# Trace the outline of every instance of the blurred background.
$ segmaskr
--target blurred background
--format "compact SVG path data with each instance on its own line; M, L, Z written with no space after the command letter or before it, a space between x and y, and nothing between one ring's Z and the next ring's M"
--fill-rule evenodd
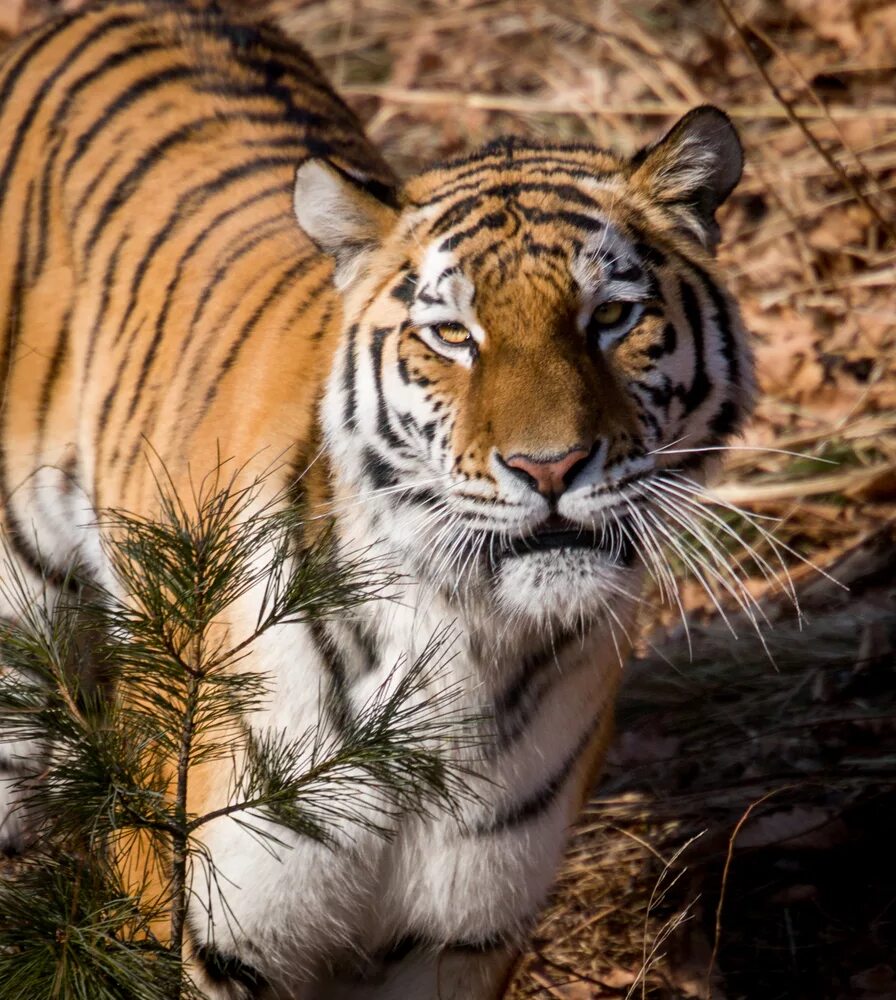
M726 109L741 132L748 156L744 179L722 214L721 260L753 334L763 396L739 449L730 453L719 488L719 544L736 550L750 590L768 621L761 640L752 625L725 608L731 629L696 582L681 582L688 627L669 608L646 614L638 659L628 669L611 763L583 818L552 901L514 985L513 997L896 1000L896 532L896 281L896 4L874 0L271 0L221 2L244 16L274 18L319 61L399 172L464 151L502 132L585 141L630 152L658 136L689 107L709 101ZM79 5L45 0L0 0L0 45L58 9ZM791 578L801 608L762 572L765 562ZM735 534L753 548L748 559Z

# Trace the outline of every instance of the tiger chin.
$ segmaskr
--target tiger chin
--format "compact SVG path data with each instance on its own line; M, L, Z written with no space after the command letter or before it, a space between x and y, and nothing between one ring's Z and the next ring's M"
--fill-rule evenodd
M22 37L0 57L0 370L7 374L0 411L0 530L21 579L38 595L56 596L73 561L114 589L98 512L112 507L151 517L159 504L146 442L181 496L224 455L252 476L286 456L263 504L287 494L317 523L328 523L342 552L379 551L401 569L397 593L366 605L355 619L280 629L250 653L273 687L270 704L251 719L251 727L297 736L329 713L335 696L352 713L449 620L458 632L449 672L471 714L489 719L476 797L459 814L400 820L390 839L359 834L334 851L277 829L277 856L226 815L205 827L202 845L219 873L215 895L195 888L189 923L192 975L211 998L492 1000L499 997L546 897L572 823L607 747L612 707L647 571L663 575L662 543L684 532L707 461L750 413L754 368L738 311L716 267L717 211L741 177L742 150L729 118L713 107L697 108L631 158L591 147L505 138L399 181L308 56L271 27L231 24L213 7L153 0L119 0L66 14ZM191 811L226 807L230 776L224 764L193 789ZM27 746L0 756L0 802L11 804L7 778L41 766ZM6 848L21 838L14 801L0 821ZM251 594L231 614L255 620ZM0 596L0 619L15 614Z

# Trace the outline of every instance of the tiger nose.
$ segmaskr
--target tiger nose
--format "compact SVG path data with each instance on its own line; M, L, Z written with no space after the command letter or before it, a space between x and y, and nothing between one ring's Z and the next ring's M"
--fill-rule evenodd
M539 459L525 454L516 454L504 459L505 464L511 469L523 474L540 493L548 497L559 497L567 488L566 478L573 466L589 456L589 450L577 446L560 457L553 457L546 459Z

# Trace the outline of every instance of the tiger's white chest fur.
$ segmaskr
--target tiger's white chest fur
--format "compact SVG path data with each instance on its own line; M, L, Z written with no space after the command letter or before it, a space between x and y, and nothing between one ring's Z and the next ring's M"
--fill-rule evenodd
M323 966L364 971L370 960L405 937L449 945L520 940L542 904L557 866L580 793L579 764L612 695L621 664L605 628L553 636L520 627L514 635L505 622L464 608L416 582L407 582L393 600L375 600L350 619L328 625L325 632L289 625L264 638L256 654L272 678L270 705L252 720L253 726L296 736L319 724L334 683L332 657L339 656L340 690L356 711L379 689L397 680L433 637L444 633L446 621L454 623L455 636L430 687L419 695L428 698L451 685L462 692L452 711L480 719L480 742L472 749L457 751L470 767L469 792L457 812L398 819L388 838L346 825L339 846L331 850L274 827L280 846L271 847L229 818L213 823L203 838L215 859L223 899L210 898L216 947L244 954L277 952L286 980L319 975Z

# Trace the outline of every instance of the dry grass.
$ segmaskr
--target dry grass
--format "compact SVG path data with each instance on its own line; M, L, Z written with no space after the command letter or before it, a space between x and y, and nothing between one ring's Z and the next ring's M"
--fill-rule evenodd
M763 397L742 449L729 455L720 493L753 512L776 518L774 532L797 552L835 570L854 587L848 597L794 559L792 568L809 615L806 631L796 631L792 613L769 596L760 577L750 584L770 604L772 663L747 628L737 641L706 616L708 603L694 583L683 586L693 618L693 658L671 619L646 642L622 695L619 735L607 777L584 817L548 912L516 983L514 997L896 998L893 832L886 805L895 772L894 709L893 501L896 497L896 232L896 5L878 0L631 0L226 0L233 6L274 15L317 56L399 171L476 145L499 133L523 133L635 149L694 104L709 101L729 110L741 130L747 153L746 176L724 213L722 258L754 333ZM0 0L0 31L13 32L54 5L48 0ZM765 450L800 451L802 458Z

